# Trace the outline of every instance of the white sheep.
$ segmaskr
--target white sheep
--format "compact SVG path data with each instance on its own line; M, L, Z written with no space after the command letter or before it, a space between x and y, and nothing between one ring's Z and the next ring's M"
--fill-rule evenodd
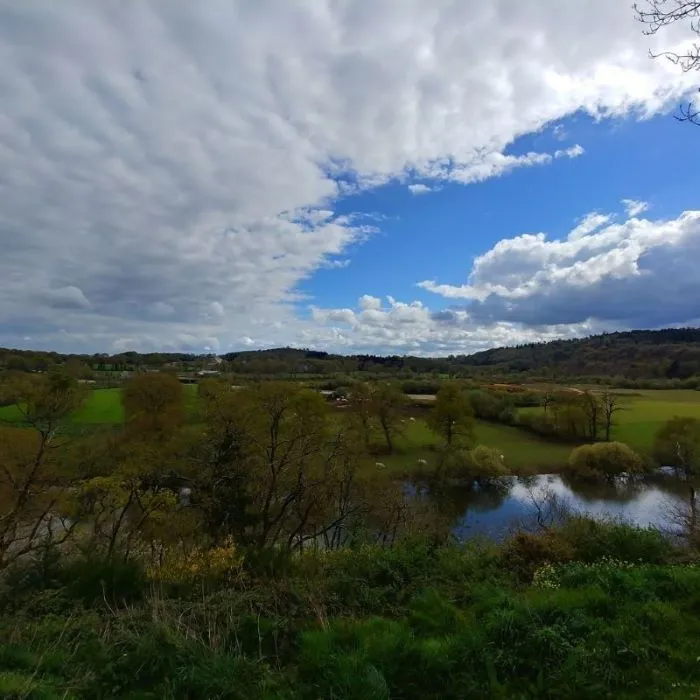
M417 461L419 465L426 466L427 464L427 460L420 458Z
M414 417L410 417L409 420L409 421L414 422L415 422L415 418Z
M375 465L376 467L381 468L385 468L386 465L384 463L380 462L376 462Z

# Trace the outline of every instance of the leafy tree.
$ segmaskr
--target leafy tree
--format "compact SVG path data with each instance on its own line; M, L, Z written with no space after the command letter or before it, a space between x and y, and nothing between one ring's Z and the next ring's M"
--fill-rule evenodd
M643 471L643 463L639 456L626 444L617 442L607 442L584 445L575 448L570 455L568 467L572 476L584 479L595 479L602 478L611 479L623 473L634 474Z
M18 380L8 389L28 428L4 427L0 430L0 570L21 556L37 550L49 537L62 542L72 533L75 523L61 522L58 534L53 532L54 521L64 515L73 513L76 507L75 492L70 490L71 480L77 476L64 459L66 445L60 431L84 398L84 394L74 380L59 374L33 375Z
M329 546L334 546L342 524L355 512L354 482L359 453L343 433L334 429L326 403L318 393L297 385L278 382L266 382L239 391L222 386L205 394L203 411L206 427L195 464L196 472L193 477L196 493L201 494L200 506L211 535L218 541L231 534L239 541L258 548L273 546L289 548L301 547L305 541L327 536Z
M353 428L359 434L361 442L368 451L371 440L373 412L373 402L372 391L369 385L365 382L356 382L351 388L348 394L348 408Z
M6 369L21 372L30 372L32 367L28 358L18 355L12 355L6 358L5 363Z
M182 384L172 375L161 373L146 373L136 375L125 384L122 396L127 427L133 434L157 438L163 438L173 434L182 424L184 419L184 394Z
M378 422L384 436L389 453L394 451L394 439L399 430L401 420L405 406L405 398L398 386L393 383L380 383L372 389L372 411Z
M474 416L469 399L458 384L450 382L443 385L437 393L435 404L428 415L427 420L429 427L444 439L448 449L456 443L469 445L474 440Z
M700 473L700 420L690 417L681 417L677 416L667 421L659 430L656 435L653 448L653 453L657 462L665 466L672 466L685 480L687 484L689 497L687 518L682 518L686 523L691 538L698 538L698 520L696 488Z
M482 445L479 445L469 452L469 458L472 465L475 480L481 483L487 482L510 475L510 470L507 468L504 457L500 450Z
M470 482L476 482L482 485L486 485L499 480L510 474L500 450L482 445L478 445L473 450L457 449L448 450L444 453L438 476L455 477Z
M653 452L656 461L661 465L674 467L681 475L688 479L700 476L700 420L696 418L678 416L668 420L658 431L655 437Z
M68 359L62 369L63 373L76 379L91 379L93 375L92 371L87 364L76 357L73 357Z

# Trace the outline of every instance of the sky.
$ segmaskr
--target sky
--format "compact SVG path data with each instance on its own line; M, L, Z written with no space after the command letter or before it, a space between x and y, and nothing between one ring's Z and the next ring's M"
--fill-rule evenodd
M317 0L0 0L0 346L76 352L164 351L223 352L289 345L345 353L440 355L466 354L492 347L624 329L700 325L700 128L673 120L675 107L700 81L648 52L681 48L695 37L686 24L646 37L627 0Z

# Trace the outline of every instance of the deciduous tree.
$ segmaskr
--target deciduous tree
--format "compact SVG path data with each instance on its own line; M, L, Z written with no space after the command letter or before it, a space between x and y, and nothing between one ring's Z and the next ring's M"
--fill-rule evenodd
M62 516L75 513L76 504L75 491L71 489L71 480L77 476L66 462L63 448L65 444L61 430L84 398L84 393L73 379L59 374L31 375L19 380L8 390L14 401L26 427L0 427L0 570L18 558L37 549L50 537L63 542L71 533L76 521L62 521L58 533L53 532L54 519L62 520Z
M184 418L184 394L182 384L172 375L161 373L145 373L136 375L125 383L122 396L127 428L134 435L163 439L171 435L182 425Z
M372 395L372 409L384 436L388 451L394 452L394 439L399 429L405 406L405 398L398 386L393 383L380 383L373 388Z
M444 439L448 449L457 444L461 446L470 446L474 439L474 415L468 397L458 384L450 382L443 385L437 393L435 404L428 415L427 420L429 427Z

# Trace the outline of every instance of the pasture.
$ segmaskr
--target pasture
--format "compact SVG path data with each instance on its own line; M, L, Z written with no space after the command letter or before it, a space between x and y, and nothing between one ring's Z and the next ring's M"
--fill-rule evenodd
M655 434L664 422L675 416L687 416L700 419L700 392L691 390L614 390L620 397L620 410L614 415L614 425L611 436L613 440L624 442L640 453L647 453L651 450ZM519 409L519 413L539 413L543 409L539 407Z
M506 464L517 474L526 474L559 471L565 465L571 450L571 446L547 441L515 427L481 421L476 421L475 430L476 443L499 449L504 456ZM423 420L417 417L414 421L406 421L402 426L402 434L396 441L397 452L392 455L382 455L375 460L384 464L389 472L410 472L416 465L419 459L424 459L430 466L434 464L437 456L435 449L440 441Z
M91 390L85 401L72 417L72 425L79 426L118 424L124 422L124 411L121 398L121 388L106 388ZM185 397L185 404L189 415L195 414L197 400L196 385L183 385ZM0 421L21 422L22 416L15 406L0 407Z
M656 432L663 422L677 415L700 418L700 392L688 390L621 390L621 410L616 414L612 438L628 444L641 453L649 453ZM560 470L568 459L572 446L544 439L515 427L477 420L475 428L476 442L500 450L505 457L506 464L517 473L555 472ZM435 448L439 441L421 417L405 420L396 443L396 454L377 457L376 461L384 462L387 473L411 471L421 458L432 466L436 457ZM73 426L87 427L122 423L124 418L120 389L94 389L72 419ZM196 385L184 385L186 404L190 419L196 421L197 399ZM15 406L0 407L0 421L20 422L22 417ZM521 412L540 412L540 407L518 409ZM375 458L371 458L368 468L374 468Z

